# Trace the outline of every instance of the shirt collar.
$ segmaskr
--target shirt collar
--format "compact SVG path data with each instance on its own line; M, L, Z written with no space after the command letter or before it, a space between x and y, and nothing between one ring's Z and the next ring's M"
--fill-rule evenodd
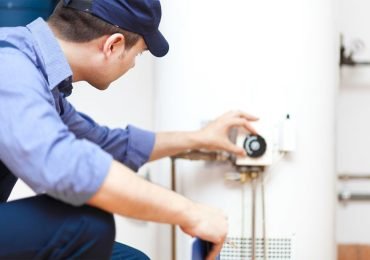
M50 90L54 89L57 86L62 83L65 94L70 95L72 88L72 71L60 46L53 33L49 27L46 23L42 18L38 18L38 19L27 25L27 27L30 31L34 37L36 45L36 51L39 56L44 63L44 67L49 85Z

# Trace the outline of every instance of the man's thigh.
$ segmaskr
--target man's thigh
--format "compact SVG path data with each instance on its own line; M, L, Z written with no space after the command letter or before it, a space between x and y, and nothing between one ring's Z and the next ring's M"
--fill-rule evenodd
M115 233L114 221L112 215L92 207L85 206L79 207L73 207L44 195L0 204L0 259L64 259L68 258L91 259L109 259L111 256Z

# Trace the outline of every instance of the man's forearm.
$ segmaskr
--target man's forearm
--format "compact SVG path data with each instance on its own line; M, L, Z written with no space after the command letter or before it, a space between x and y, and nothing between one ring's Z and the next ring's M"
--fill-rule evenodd
M177 154L190 149L220 150L229 152L239 156L245 156L245 152L243 148L237 146L229 140L229 132L231 128L242 128L253 134L258 134L250 123L259 119L255 117L240 111L230 111L211 122L201 129L194 132L179 132L157 133L154 148L150 157L150 161Z
M162 158L180 153L186 150L193 149L197 149L202 146L201 141L199 137L197 132L165 132L156 134L156 139L154 147L152 153L150 157L150 161L156 160Z
M128 168L117 162L113 162L109 173L100 189L91 199L88 204L109 212L132 218L150 221L189 226L193 220L191 213L196 204L181 196L171 191L146 181L139 177Z
M114 214L142 220L179 225L178 226L187 234L193 237L197 237L211 242L215 244L215 250L214 255L217 255L221 249L227 233L227 220L225 214L220 210L193 202L180 195L149 182L139 177L128 168L114 161L107 177L99 190L88 202L88 204Z

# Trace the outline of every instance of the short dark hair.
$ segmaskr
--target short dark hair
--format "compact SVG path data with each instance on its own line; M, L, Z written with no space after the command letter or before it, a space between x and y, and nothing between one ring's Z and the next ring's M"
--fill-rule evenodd
M124 30L88 13L69 8L63 7L63 1L60 1L56 7L52 15L49 17L48 22L51 27L57 31L58 36L67 41L79 43L88 42L106 35L111 35L117 33L123 34L125 38L125 47L129 49L137 43L140 38L138 34Z

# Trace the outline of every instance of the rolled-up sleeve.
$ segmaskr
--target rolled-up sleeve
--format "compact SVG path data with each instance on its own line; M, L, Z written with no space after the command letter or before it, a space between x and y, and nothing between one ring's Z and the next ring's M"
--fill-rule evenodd
M108 172L113 159L111 155L92 142L77 138L62 121L54 106L55 104L44 78L31 61L25 56L16 52L5 53L0 53L3 59L0 64L0 160L18 177L24 181L37 193L46 193L53 197L73 205L81 205L88 201L100 188Z
M110 129L107 127L101 126L85 114L77 112L73 106L65 99L62 99L63 107L63 111L62 118L64 122L69 128L69 130L75 134L79 138L83 138L95 143L114 157L114 159L121 162L134 171L136 171L149 160L151 154L155 143L155 133L141 129L131 125L128 126L124 129Z

